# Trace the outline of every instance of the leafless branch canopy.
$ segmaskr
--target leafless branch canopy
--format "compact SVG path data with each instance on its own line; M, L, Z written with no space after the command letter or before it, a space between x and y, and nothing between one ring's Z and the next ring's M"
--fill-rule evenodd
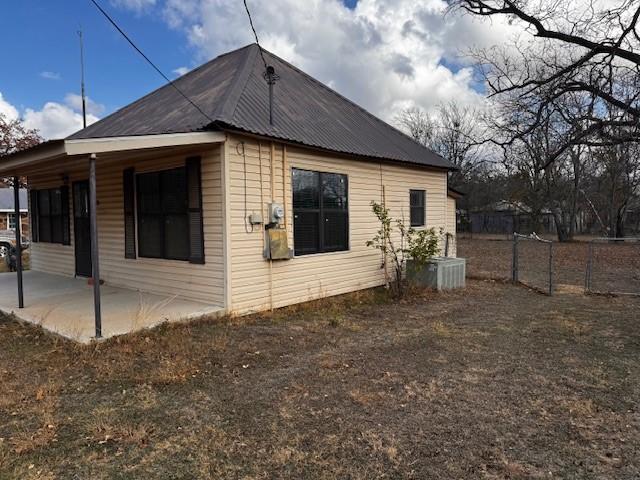
M452 8L483 17L507 17L510 22L522 24L530 35L525 35L498 47L472 51L489 94L510 112L516 104L520 113L519 118L502 119L502 123L511 126L510 137L495 141L508 142L525 137L545 122L548 115L560 116L567 121L564 139L548 156L546 164L550 164L574 145L600 146L640 141L640 52L640 32L637 25L640 14L640 3L635 0L624 0L614 8L605 8L600 0L573 1L569 0L556 0L552 2L537 0L454 0Z

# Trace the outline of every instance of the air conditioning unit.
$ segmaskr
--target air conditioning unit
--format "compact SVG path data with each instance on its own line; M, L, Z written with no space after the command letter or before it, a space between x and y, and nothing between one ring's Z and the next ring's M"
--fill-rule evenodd
M435 257L425 265L418 269L411 259L407 261L407 277L410 282L419 286L428 287L440 290L459 288L465 288L466 268L466 259L462 258Z

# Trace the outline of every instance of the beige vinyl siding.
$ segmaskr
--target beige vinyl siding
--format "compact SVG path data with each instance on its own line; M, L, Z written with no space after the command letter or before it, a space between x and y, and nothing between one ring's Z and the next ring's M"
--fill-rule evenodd
M97 161L97 186L100 271L102 279L108 284L169 296L175 295L220 306L224 305L224 294L222 228L221 145L214 145L203 151L193 151L169 154L117 155L99 157ZM124 259L124 233L122 171L134 166L136 173L164 170L184 165L187 156L200 155L202 159L203 216L205 240L205 265L200 265L182 261L148 258ZM71 245L67 246L37 242L32 244L32 269L41 271L71 276L75 274L74 236L73 231L73 203L70 197L71 215ZM47 171L40 169L28 175L29 187L37 189L58 187L62 185L63 172L69 179L69 190L72 198L72 185L74 181L88 179L88 161L69 160Z
M426 189L426 227L447 228L447 211L446 172L421 168L355 160L290 146L286 146L286 165L283 171L284 146L277 144L273 147L273 177L271 159L271 142L257 140L247 137L233 136L228 139L227 159L229 170L229 198L231 213L231 266L232 312L241 313L283 306L384 284L385 280L380 253L365 244L373 237L379 225L371 210L370 201L381 202L383 185L386 203L394 217L409 219L409 189ZM290 171L293 167L326 172L342 173L348 175L349 203L349 251L306 255L289 260L268 262L263 258L264 228L258 225L253 231L244 222L248 214L261 212L265 221L273 187L274 201L285 203L289 247L293 248L293 221ZM245 142L245 156L242 155L241 141Z
M453 241L450 240L449 255L451 257L456 257L457 253L457 235L456 230L457 226L456 221L456 199L448 195L447 200L447 210L446 231L452 235L453 235Z

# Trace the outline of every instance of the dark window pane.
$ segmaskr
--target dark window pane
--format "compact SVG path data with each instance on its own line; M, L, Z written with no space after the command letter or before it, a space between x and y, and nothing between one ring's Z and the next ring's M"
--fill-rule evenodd
M348 197L347 176L342 174L324 173L303 170L293 169L292 175L294 226L294 243L296 255L348 249Z
M346 175L322 173L323 208L328 209L347 209L347 180Z
M411 226L423 226L425 225L425 221L424 216L425 218L424 208L422 207L412 207L411 210Z
M425 191L423 190L410 190L410 203L412 207L423 206L424 206L424 201Z
M319 178L319 173L305 170L293 169L292 173L293 179L293 209L301 208L318 209L320 205Z
M139 252L140 256L153 257L162 257L163 253L162 224L163 220L161 216L157 215L147 215L143 214L139 216Z
M139 256L144 257L152 257L181 260L188 260L190 255L186 171L184 167L175 169L138 175L137 179L138 195L138 212Z
M51 220L49 216L40 216L38 225L39 229L39 242L51 242Z
M54 189L50 191L50 207L51 215L60 215L62 212L62 195L60 189Z
M163 213L186 213L187 209L187 197L186 172L183 167L178 169L162 172L161 180Z
M50 216L52 234L51 239L51 243L63 243L63 231L62 216L60 215Z
M165 257L169 259L184 260L188 260L190 250L188 229L188 218L186 214L180 215L165 215Z
M411 226L421 226L425 225L425 190L410 190L410 220Z
M327 212L324 216L324 251L335 251L348 249L348 216L346 212Z
M49 190L42 190L38 192L38 202L39 214L43 216L48 216L50 213L50 201Z
M295 254L298 255L309 253L315 253L319 251L319 212L313 212L299 211L294 213L294 236Z
M158 214L162 213L162 208L160 184L160 173L150 173L146 174L138 175L138 209L141 214Z

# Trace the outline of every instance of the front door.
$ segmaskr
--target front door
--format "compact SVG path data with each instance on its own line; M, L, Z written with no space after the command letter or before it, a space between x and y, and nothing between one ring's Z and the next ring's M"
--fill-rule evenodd
M89 197L89 185L88 181L80 181L73 184L74 228L75 250L75 264L76 276L87 277L91 277L92 273L91 247L90 224Z

